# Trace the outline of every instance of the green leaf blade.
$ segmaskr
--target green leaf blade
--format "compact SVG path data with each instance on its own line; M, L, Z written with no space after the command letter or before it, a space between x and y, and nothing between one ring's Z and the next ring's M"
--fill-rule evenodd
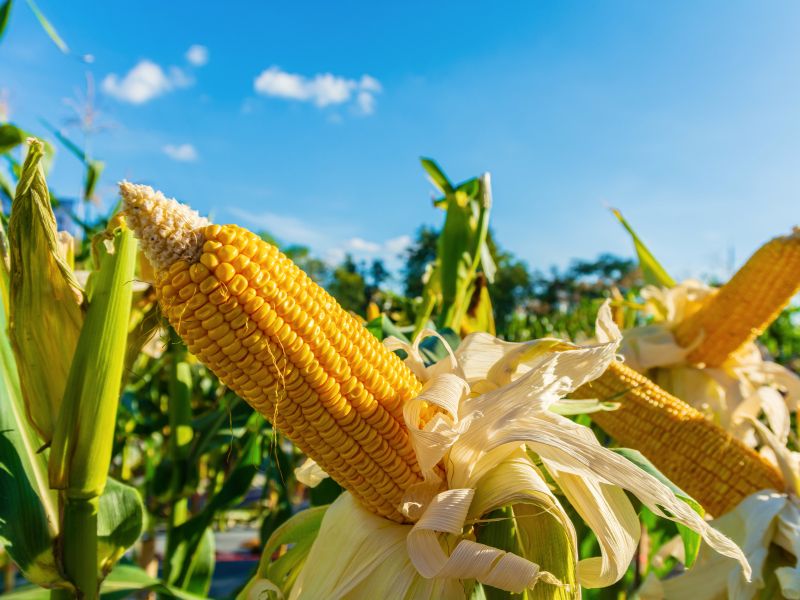
M642 271L644 279L647 284L660 286L670 288L676 285L675 281L657 260L627 221L617 209L612 209L613 213L632 238Z

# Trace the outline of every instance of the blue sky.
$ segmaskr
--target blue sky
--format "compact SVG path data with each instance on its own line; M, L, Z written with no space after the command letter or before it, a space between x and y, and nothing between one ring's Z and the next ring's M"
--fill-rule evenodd
M494 193L493 228L500 243L536 268L565 265L574 257L589 258L605 251L631 255L631 244L605 207L619 207L674 276L728 273L731 263L740 264L760 243L800 222L800 35L800 3L510 2L376 2L214 3L177 1L122 3L40 0L39 5L76 55L93 54L91 66L58 52L23 3L15 3L8 31L0 44L0 82L12 121L40 134L39 116L63 126L73 114L64 99L77 97L90 70L96 85L99 122L108 128L91 136L91 153L108 164L98 192L110 203L119 178L150 183L221 221L268 229L286 241L309 244L321 256L335 258L348 250L363 258L394 255L421 223L441 224L443 214L430 207L430 188L417 161L420 155L433 156L456 181L490 170ZM62 149L52 173L53 186L62 194L78 193L82 174L78 163ZM81 141L79 130L64 130Z

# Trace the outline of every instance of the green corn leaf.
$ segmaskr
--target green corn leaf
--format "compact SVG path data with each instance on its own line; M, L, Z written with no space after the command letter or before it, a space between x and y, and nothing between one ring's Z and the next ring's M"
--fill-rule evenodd
M438 338L434 336L430 336L423 340L419 346L419 350L425 364L429 366L449 356L446 348ZM459 335L449 328L437 329L437 331L447 343L451 350L455 351L458 347L461 341Z
M256 574L238 596L236 600L245 600L256 596L260 592L267 592L275 586L288 596L290 589L301 569L318 533L328 506L320 506L304 510L293 516L276 529L265 544ZM287 551L276 559L272 559L282 546L289 546Z
M94 199L94 194L97 184L105 166L104 162L92 159L87 155L85 151L68 137L60 130L44 119L39 120L67 149L71 153L85 166L83 198L86 202Z
M5 0L1 6L0 4L0 39L3 36L7 27L11 8L12 6L12 0Z
M144 570L132 565L118 565L102 583L100 597L104 600L119 600L132 597L138 592L155 591L160 597L181 600L205 600L205 596L193 594L165 584L149 575ZM51 596L50 591L36 586L23 586L10 593L3 595L4 600L50 600Z
M574 591L578 587L575 583L575 558L570 539L562 523L547 510L546 506L534 502L516 504L489 513L485 518L489 522L480 529L476 540L490 546L512 552L540 565L542 569L551 573L565 583L571 583ZM486 585L482 589L487 600L563 600L578 597L565 589L541 582L531 590L527 590L521 594L515 594Z
M142 532L144 516L144 505L138 490L109 477L103 494L100 498L99 503L97 533L98 531L98 561L100 569L103 573L109 573L120 558L138 539Z
M20 145L25 141L28 136L24 131L16 126L9 123L0 124L0 154L6 153ZM0 19L2 19L2 13L0 10ZM0 28L2 27L2 23L0 20Z
M189 556L181 554L180 549L176 556L183 561L181 572L182 576L180 581L173 582L177 589L182 589L189 593L207 597L212 581L215 565L215 536L210 526L203 530L198 543ZM170 557L171 562L175 562L174 558Z
M91 162L83 149L82 149L59 129L44 119L40 119L40 122L81 162L88 167Z
M691 507L698 514L704 517L705 511L699 503L679 488L658 470L649 460L636 450L624 448L613 448L612 450L624 457L644 471L657 479L672 490L678 498ZM697 557L702 540L700 534L683 525L676 523L677 529L683 541L687 569L693 565Z
M0 193L10 204L13 200L14 193L12 185L1 172L0 174Z
M84 318L79 305L80 287L62 254L56 229L56 224L42 167L43 145L37 140L32 140L18 182L9 225L10 278L9 285L10 310L9 333L14 351L27 414L30 422L40 435L45 444L51 441L55 426L55 420L62 402L69 371Z
M630 235L633 241L645 282L651 285L661 286L670 288L675 286L676 282L661 265L618 210L612 209L613 213Z
M130 598L134 592L143 591L152 591L165 598L173 598L181 600L201 600L207 596L193 594L181 589L170 586L151 576L138 567L131 565L119 565L108 575L101 588L101 598L107 599L116 598Z
M113 254L104 243L98 245L100 253L100 267L92 287L89 307L70 370L68 383L54 436L49 465L50 483L52 488L66 490L69 497L90 498L99 496L105 486L112 448L116 414L120 391L132 297L137 244L132 231L123 226L114 232Z
M434 185L443 193L447 195L452 194L454 190L452 185L435 160L429 158L421 157L420 161L423 167L429 176Z
M27 0L27 3L39 22L41 26L56 46L65 54L69 53L69 49L67 45L59 35L53 26L37 6L33 0Z
M104 162L96 160L88 160L84 184L84 200L91 201L94 197L94 191L105 166Z
M388 316L382 314L371 321L369 321L366 325L367 330L379 340L382 341L391 335L405 342L409 342L408 338L403 333L391 320Z
M51 585L60 580L52 551L52 541L55 537L58 523L57 500L47 486L47 469L45 453L36 453L42 442L25 417L22 396L8 336L0 336L0 542L28 580L41 585ZM0 306L0 330L6 330L6 309Z
M198 552L203 544L209 541L204 539L215 515L220 511L227 509L239 502L248 491L261 463L261 442L259 432L264 419L255 412L247 426L249 430L244 439L240 457L234 469L230 472L220 490L214 494L200 513L171 530L167 545L167 554L170 558L167 579L168 583L187 590L192 588L196 594L199 586L197 572L203 570L203 556Z

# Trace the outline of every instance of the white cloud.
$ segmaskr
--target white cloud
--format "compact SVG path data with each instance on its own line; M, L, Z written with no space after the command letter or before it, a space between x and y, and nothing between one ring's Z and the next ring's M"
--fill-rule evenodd
M310 78L299 74L286 72L277 66L272 66L260 73L253 82L255 91L266 96L312 103L321 108L328 106L344 104L353 101L358 110L363 114L373 114L375 107L375 95L383 90L381 84L371 76L365 75L358 81L334 75L330 73L317 74Z
M132 68L128 73L121 77L114 73L107 75L102 82L102 88L105 93L121 101L137 104L145 103L174 89L188 86L193 83L192 79L177 67L170 67L168 74L157 64L144 58Z
M381 250L381 245L376 243L367 241L359 237L354 237L347 241L346 245L351 250L369 253L375 253Z
M209 52L207 47L199 44L194 44L188 48L185 56L189 63L197 67L201 67L207 64L209 59Z
M372 77L368 75L363 75L359 84L360 88L365 91L378 93L382 91L382 87L379 81Z
M327 250L324 255L324 260L330 265L337 265L345 259L347 252L341 248L337 247L334 247Z
M375 100L373 95L368 92L363 91L358 93L356 101L358 106L363 113L367 115L372 114L375 108Z
M313 249L324 237L315 230L307 225L305 221L294 217L281 215L269 212L254 213L231 206L230 213L255 227L266 231L283 242L307 245Z
M195 147L191 144L186 143L184 144L175 145L169 144L165 145L162 149L165 154L175 161L184 162L193 162L197 160L199 156Z
M395 256L407 248L412 242L411 236L403 235L398 237L389 239L381 243L369 241L359 237L353 237L346 241L344 245L346 250L364 254L383 255L387 257Z
M403 235L380 242L371 241L357 236L346 239L331 236L331 230L330 223L310 223L308 220L271 212L254 212L236 207L231 207L224 209L236 219L254 231L266 231L283 243L308 246L315 255L320 256L331 266L340 264L348 253L358 261L363 260L369 262L375 259L382 259L389 270L396 270L402 267L403 261L399 256L412 242L411 236Z
M383 245L388 253L397 254L401 253L412 244L412 238L408 235L401 235L401 236L387 240Z

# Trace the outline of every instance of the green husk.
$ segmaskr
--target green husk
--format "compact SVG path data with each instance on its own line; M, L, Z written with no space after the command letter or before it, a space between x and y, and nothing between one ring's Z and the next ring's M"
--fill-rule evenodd
M105 485L112 448L116 414L122 377L131 305L137 244L132 231L123 225L114 232L114 253L109 252L108 244L100 244L100 268L93 283L89 307L69 375L68 383L53 439L49 467L51 488L63 490L71 498L92 498L101 495Z
M32 138L17 187L9 224L10 277L9 282L10 323L9 332L15 356L28 419L46 444L51 441L83 319L80 306L81 296L80 287L59 248L59 237L42 166L43 144Z

